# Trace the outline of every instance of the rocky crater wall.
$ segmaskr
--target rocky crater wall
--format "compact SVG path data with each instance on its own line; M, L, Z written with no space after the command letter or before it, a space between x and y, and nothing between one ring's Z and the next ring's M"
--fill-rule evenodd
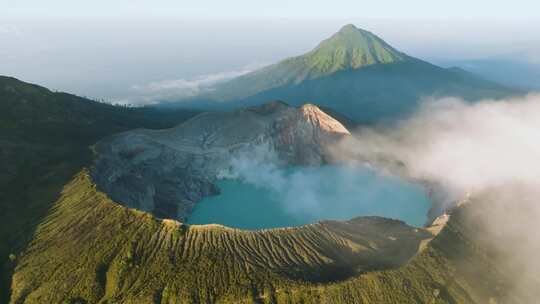
M262 161L277 162L281 165L320 165L328 159L327 146L350 133L342 124L310 103L298 109L277 101L237 111L225 113L203 113L174 128L163 130L153 130L139 129L119 134L101 141L95 147L97 157L91 175L98 187L116 201L130 207L150 212L161 218L168 218L185 221L192 211L196 203L206 196L219 194L219 189L214 185L219 173L227 170L232 159L241 155L251 155L262 158ZM260 153L266 151L271 153Z

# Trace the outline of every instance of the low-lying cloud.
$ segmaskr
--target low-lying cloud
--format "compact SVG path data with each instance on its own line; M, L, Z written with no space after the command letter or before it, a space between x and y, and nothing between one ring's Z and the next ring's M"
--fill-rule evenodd
M189 78L181 78L152 82L145 84L138 84L131 86L130 90L133 92L133 96L122 100L118 100L114 103L120 104L141 105L156 104L165 101L178 101L182 99L196 96L203 93L212 91L215 85L232 79L249 73L262 66L259 64L252 64L237 70L218 72L219 73L201 75Z
M383 165L403 163L409 176L416 179L434 181L461 195L515 182L540 183L540 96L536 95L523 98L504 101L486 101L470 104L458 99L450 98L427 102L413 118L400 122L397 126L381 129L358 129L354 137L350 137L343 141L334 151L337 158L350 157L376 162ZM379 160L391 160L382 163Z

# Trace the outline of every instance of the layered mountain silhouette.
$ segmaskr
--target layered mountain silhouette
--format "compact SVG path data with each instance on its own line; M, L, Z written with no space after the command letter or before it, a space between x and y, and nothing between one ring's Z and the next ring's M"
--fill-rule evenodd
M280 62L215 86L212 90L189 100L184 100L173 104L177 106L210 109L227 109L260 104L270 100L281 100L296 106L309 102L343 113L359 123L372 123L401 117L415 110L420 101L426 97L457 96L471 101L486 98L499 98L518 93L517 91L483 79L464 70L452 68L445 69L407 55L397 50L371 32L363 30L349 24L306 54L286 59Z

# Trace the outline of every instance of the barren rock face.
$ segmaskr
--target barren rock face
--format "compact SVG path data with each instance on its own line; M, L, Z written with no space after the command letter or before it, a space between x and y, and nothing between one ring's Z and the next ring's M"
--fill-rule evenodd
M312 104L306 104L300 108L299 111L306 121L312 124L314 129L322 133L350 135L350 133L342 124L332 117L324 112L316 106Z
M203 113L182 124L167 130L150 130L140 129L120 134L99 142L96 146L98 156L91 174L99 188L118 202L131 207L154 213L158 217L184 220L190 215L195 203L207 196L216 194L220 191L214 184L219 172L228 169L232 158L261 146L266 146L278 159L284 165L321 165L327 157L326 147L349 133L343 125L313 105L305 105L299 109L287 105L281 102L271 102L263 105L228 113Z

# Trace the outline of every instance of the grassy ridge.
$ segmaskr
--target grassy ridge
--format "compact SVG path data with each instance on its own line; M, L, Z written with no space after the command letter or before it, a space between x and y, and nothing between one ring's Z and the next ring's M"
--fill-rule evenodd
M359 219L347 222L327 222L296 228L261 231L245 231L216 226L185 226L177 222L167 220L161 221L146 213L125 208L112 202L92 184L87 173L83 171L64 189L63 194L39 227L26 251L20 257L13 277L12 303L59 303L83 298L86 302L159 303L194 302L201 303L251 301L282 289L342 279L363 271L392 267L404 262L417 251L420 241L431 236L427 231L406 226L403 222L378 218Z
M497 259L497 251L475 237L478 219L470 215L488 205L481 203L461 207L454 212L447 226L425 249L402 267L386 270L406 261L410 253L416 251L420 240L428 235L422 230L418 232L395 221L374 218L344 222L325 222L298 228L258 231L243 231L215 225L203 226L188 226L169 220L159 220L146 213L125 208L113 202L104 194L96 190L87 173L83 171L65 187L62 196L38 228L27 250L19 257L13 278L12 303L336 303L489 303L522 303L522 299L510 293L513 274L501 271ZM389 236L397 238L398 246L390 245Z

